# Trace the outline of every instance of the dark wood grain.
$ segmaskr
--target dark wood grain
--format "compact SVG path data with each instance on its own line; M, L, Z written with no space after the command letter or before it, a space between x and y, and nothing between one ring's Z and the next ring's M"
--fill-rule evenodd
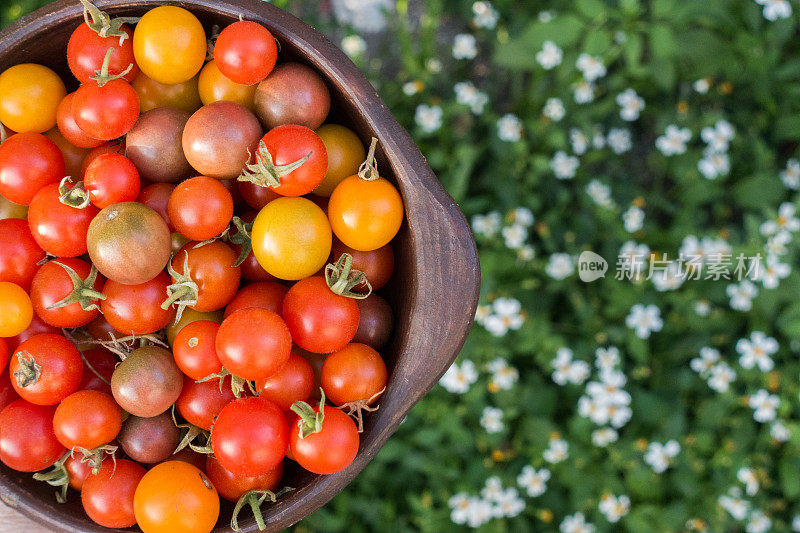
M373 136L380 140L378 160L382 174L396 183L404 199L407 219L395 243L397 270L386 292L398 322L391 344L383 353L391 374L379 411L368 415L357 459L345 471L329 476L316 476L287 464L286 482L297 489L264 509L269 531L282 529L301 520L340 492L370 461L412 408L436 383L461 349L473 320L479 292L479 267L474 241L460 209L440 185L419 150L354 64L329 40L293 16L261 0L166 2L159 0L98 0L95 4L114 15L141 15L149 8L166 4L183 6L197 15L208 29L213 24L224 26L241 17L265 24L281 42L281 59L297 59L316 68L326 78L333 96L332 120L345 123L356 131L365 143ZM0 33L0 71L18 63L33 62L48 65L71 81L65 61L66 42L83 17L77 0L64 0L31 14ZM73 493L70 504L56 505L51 487L4 468L0 468L0 500L56 531L81 532L109 531L88 521ZM227 531L231 507L224 505L217 531ZM244 532L258 531L254 521L248 517L240 521Z

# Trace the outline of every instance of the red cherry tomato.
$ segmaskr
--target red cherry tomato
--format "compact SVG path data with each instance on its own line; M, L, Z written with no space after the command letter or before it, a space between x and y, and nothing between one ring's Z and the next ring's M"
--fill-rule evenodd
M232 391L229 377L224 378L222 383L217 379L201 382L197 382L186 376L181 394L175 404L181 416L188 422L207 431L211 430L214 420L224 407L236 399Z
M283 176L279 177L280 185L271 188L274 192L283 196L301 196L309 193L321 183L327 171L327 153L324 143L314 131L303 126L289 124L276 127L268 132L261 140L271 156L275 166L280 167L298 162L308 157L299 167ZM263 156L259 153L256 157L256 161L263 161Z
M81 493L81 500L85 511L91 520L104 527L111 528L123 528L130 527L136 524L136 519L134 513L134 494L139 483L147 471L143 467L132 461L124 459L117 459L116 461L108 460L104 461L98 473L91 475L84 481Z
M37 133L20 133L10 137L0 145L0 195L15 203L23 205L29 205L37 193L48 184L55 184L64 178L65 170L64 157L56 144L45 136Z
M152 333L165 327L174 315L174 310L162 310L160 306L165 297L170 280L166 273L160 272L156 277L149 281L139 285L126 285L110 280L106 281L102 292L108 297L101 302L101 310L105 318L113 328L127 335L140 335Z
M89 461L83 462L81 454L75 454L68 458L64 465L68 474L70 487L78 491L81 491L84 483L91 473L93 467Z
M264 187L250 182L238 181L238 190L245 202L252 208L256 210L260 210L270 202L282 196L269 187Z
M243 85L252 85L261 81L271 72L275 65L278 51L275 39L269 31L258 23L249 21L240 21L227 26L219 35L214 48L214 56L217 66L222 74L233 82Z
M7 370L0 372L0 413L7 406L16 400L20 399L13 387Z
M120 45L120 37L102 37L85 23L78 26L71 35L67 47L67 58L70 70L81 84L91 83L90 77L95 75L96 71L101 69L105 57L109 48L114 48L109 65L109 73L113 75L120 74L133 64L132 70L124 77L131 82L139 71L135 63L133 51L132 36L131 30L124 24L121 28L127 35Z
M67 141L78 148L88 149L97 147L103 144L102 140L95 139L90 136L79 127L75 121L73 113L73 105L74 93L69 93L58 106L57 115L57 125L60 132Z
M302 467L311 472L324 475L336 473L350 465L355 458L359 448L359 435L356 425L348 415L335 407L325 406L321 431L310 434L302 438L297 424L293 424L290 430L290 447L293 457ZM319 407L315 407L314 412L319 413Z
M274 491L281 479L283 472L283 466L280 462L275 468L259 476L242 476L234 474L220 465L219 461L212 456L208 456L205 467L206 473L220 496L232 502L236 502L247 492L253 490L263 490Z
M278 372L265 379L256 381L256 388L259 392L259 397L269 400L285 411L289 410L296 401L308 401L314 389L315 379L311 365L302 357L292 353L288 360Z
M45 251L57 257L77 257L87 252L87 234L90 223L99 212L97 208L91 205L80 210L61 203L58 184L54 183L46 186L38 192L31 202L28 214L28 221L31 232L38 245Z
M119 361L117 357L107 350L98 348L83 351L82 355L85 360L85 366L82 380L78 390L93 390L109 394L111 394L110 382L115 368ZM124 335L116 335L117 339Z
M81 169L80 174L82 180L89 165L98 157L104 154L113 153L124 155L126 150L124 140L119 142L111 142L105 143L98 147L93 149L86 155L81 164Z
M341 349L350 342L357 332L359 320L359 312L356 300L333 293L328 287L325 279L319 276L315 276L298 281L287 293L283 306L283 316L296 344L302 348L315 353L329 353Z
M7 365L9 358L9 352L8 343L6 338L0 338L0 374L4 371Z
M56 436L61 444L68 449L80 447L90 450L110 442L117 436L122 426L122 411L112 396L101 392L82 390L74 393L64 399L56 409L53 422Z
M289 438L288 424L284 413L273 403L257 397L248 397L236 400L225 407L220 413L213 427L211 441L215 456L223 468L236 475L245 476L260 476L277 467L285 457Z
M83 363L80 353L74 345L63 336L51 334L40 334L29 339L20 345L9 362L9 371L15 391L26 401L39 405L55 405L77 390L83 377Z
M53 418L56 407L35 405L23 400L16 400L0 412L0 461L12 469L22 472L34 472L48 468L64 455L66 450L57 440L53 427Z
M378 352L365 344L351 343L344 348L327 356L323 365L321 373L321 382L326 395L333 403L340 406L355 402L364 402L368 405L374 403L381 392L386 387L387 377L387 372L385 364Z
M199 380L222 371L222 365L216 353L215 341L219 325L215 322L207 320L199 320L186 325L178 332L172 345L174 358L181 371L192 379Z
M119 154L112 153L99 156L88 165L84 177L84 186L90 197L92 204L101 209L116 203L135 201L139 194L141 182L138 170L128 158Z
M289 358L292 341L290 333L284 321L275 313L266 309L256 308L246 308L235 312L223 320L216 338L216 348L217 354L224 367L233 374L248 380L262 379L270 376L279 370ZM258 336L252 333L258 331Z
M136 201L149 207L158 213L169 227L170 231L174 231L175 229L171 222L168 212L168 205L169 199L176 186L170 183L155 183L142 189Z
M236 293L241 277L241 268L233 266L237 259L236 255L228 245L220 241L215 241L199 247L197 242L190 242L183 246L175 255L172 261L172 268L180 274L184 274L185 266L188 256L188 269L190 277L197 285L199 290L196 297L197 303L190 307L195 310L202 312L216 311L229 303ZM173 282L177 281L173 276Z
M277 314L282 313L283 302L288 288L276 282L268 281L264 281L250 284L239 290L236 295L226 307L224 317L226 318L238 310L253 307L267 309Z
M394 253L392 248L389 244L374 250L365 252L356 250L346 246L335 238L332 250L332 256L334 261L338 259L344 253L350 254L352 258L352 268L364 273L373 290L376 291L385 286L392 276L394 269Z
M5 281L15 283L27 291L38 268L38 263L45 258L45 253L37 244L26 221L18 219L2 219L0 223L0 282Z
M66 268L72 269L81 280L86 280L90 275L91 267L87 262L77 258L61 258L42 265L34 276L30 291L31 300L35 313L50 325L61 328L76 328L87 324L97 317L100 312L99 307L86 311L78 300L63 307L49 308L79 290L86 297L86 302L91 306L99 305L99 299L90 297L91 291L98 294L103 285L99 275L92 286L84 289L76 288Z
M233 200L231 194L219 180L203 176L199 176L180 183L173 191L169 199L168 208L169 217L176 230L191 240L202 241L214 238L225 230L230 222L234 211Z
M106 141L119 138L127 133L134 125L138 119L140 109L139 96L129 83L121 79L115 79L100 87L96 82L91 81L82 85L75 93L73 101L73 115L77 126L93 138Z

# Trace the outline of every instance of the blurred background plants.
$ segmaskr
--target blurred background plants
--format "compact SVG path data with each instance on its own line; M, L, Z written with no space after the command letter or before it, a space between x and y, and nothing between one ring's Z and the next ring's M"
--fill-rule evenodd
M368 76L400 121L410 130L444 184L470 219L478 241L484 282L477 322L459 360L411 414L377 457L346 491L297 527L297 531L445 531L469 527L487 531L748 531L800 531L800 381L800 277L795 268L800 163L795 159L800 137L800 43L795 0L483 0L275 0L337 41ZM579 281L576 259L585 249L595 251L611 263L606 277L590 284ZM3 26L47 1L15 0L1 7ZM688 257L705 269L699 281L681 276ZM760 256L760 270L738 260ZM730 274L707 280L705 274L724 270Z

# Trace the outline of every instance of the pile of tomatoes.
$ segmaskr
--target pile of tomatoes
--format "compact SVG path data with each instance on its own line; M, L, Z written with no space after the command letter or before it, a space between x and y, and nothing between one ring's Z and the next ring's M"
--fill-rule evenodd
M329 89L316 71L297 62L277 62L279 51L274 37L260 24L243 20L208 34L193 13L174 5L153 8L140 19L113 19L86 0L82 0L86 17L73 33L65 53L78 89L68 94L64 81L45 65L20 64L0 73L0 195L0 462L56 487L60 502L75 488L90 519L105 527L122 528L137 524L144 532L209 532L219 520L220 497L238 503L232 525L236 530L238 510L249 504L263 528L259 504L279 496L285 458L316 474L331 474L346 468L357 455L362 411L373 411L387 384L387 369L379 352L392 334L392 310L375 292L390 280L395 265L391 242L402 224L404 209L398 190L377 173L374 138L368 153L358 136L345 126L325 123L332 105Z

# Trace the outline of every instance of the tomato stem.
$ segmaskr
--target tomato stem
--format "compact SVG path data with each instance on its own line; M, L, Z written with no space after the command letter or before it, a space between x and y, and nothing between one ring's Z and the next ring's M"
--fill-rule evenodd
M26 351L20 351L15 354L19 363L19 367L13 374L18 386L24 388L37 383L41 375L41 367L30 353Z
M83 181L75 182L70 176L66 176L60 182L58 190L60 203L67 205L76 209L84 209L90 204L90 196L86 189ZM68 185L75 184L71 187Z
M285 165L276 165L271 154L263 140L261 140L255 155L256 163L252 164L248 163L243 173L239 177L237 181L250 182L263 187L269 187L273 188L281 185L281 178L291 173L303 165L312 156L313 151L295 162Z
M54 259L53 263L59 265L65 270L73 284L73 290L63 299L47 307L47 311L68 306L74 303L78 303L84 311L100 310L97 301L107 299L106 295L94 289L94 285L97 279L99 273L96 267L92 264L90 272L85 280L80 278L76 271L67 265Z
M347 253L343 253L335 264L328 264L325 268L325 276L326 282L331 291L338 295L350 298L359 299L365 299L372 293L372 288L364 273L352 268L352 256ZM354 289L361 286L366 286L366 292L358 292Z
M179 444L173 453L174 454L179 452L188 446L189 448L198 453L209 455L213 453L210 444L210 432L203 429L188 422L184 424L179 424L175 415L175 406L173 405L171 410L171 414L173 422L178 429L185 432ZM200 446L193 442L201 436L205 437L205 446Z
M372 137L367 159L363 162L359 168L358 175L360 178L366 181L371 181L376 180L380 177L378 172L377 163L375 159L375 155L378 142L378 138Z
M167 310L171 305L176 304L177 308L175 323L177 325L181 319L184 308L196 305L199 295L199 286L191 277L188 263L189 253L184 250L185 256L183 274L178 273L172 266L172 258L168 263L168 272L172 277L173 283L167 287L168 298L161 305L162 309Z
M101 67L102 68L95 72L95 75L89 78L96 81L99 87L103 87L108 83L115 80L124 78L133 68L133 62L122 72L116 75L110 75L109 72L111 55L114 53L115 49L112 47L107 50Z
M44 472L38 472L33 475L33 479L39 481L43 481L54 487L59 489L56 493L56 502L62 504L67 502L67 491L69 487L69 475L65 465L66 461L72 456L69 450L53 465L51 470Z
M234 395L238 400L245 391L245 386L256 396L258 395L252 382L233 374L224 367L220 372L207 376L195 382L197 383L201 383L210 381L215 379L219 379L219 386L220 392L223 392L224 386L224 378L229 377L231 378L231 389Z
M121 27L125 24L135 24L139 21L139 17L125 17L111 18L106 12L102 11L88 0L79 0L84 8L84 20L88 27L102 37L119 37L119 45L122 46L128 35Z
M82 447L76 446L72 449L71 453L77 451L82 454L81 463L88 463L92 468L91 472L96 475L99 471L101 467L106 455L111 456L114 464L114 472L116 468L116 452L119 448L116 446L108 444L96 447L90 450Z
M268 498L272 503L276 502L278 497L295 489L286 486L277 493L268 490L256 489L247 492L241 496L234 509L231 521L231 529L236 532L240 531L240 527L238 523L238 516L246 503L249 505L254 515L258 527L261 532L267 528L261 512L261 506Z
M346 403L339 406L341 410L347 410L347 414L357 422L359 434L363 432L363 411L372 412L377 411L380 407L379 405L371 406L370 404L373 402L385 392L386 386L385 387L368 399L364 399Z
M300 438L302 439L314 433L318 433L322 430L322 426L324 419L325 395L324 390L320 387L321 397L318 407L318 412L307 403L302 401L297 401L291 406L291 410L299 416L298 425Z

